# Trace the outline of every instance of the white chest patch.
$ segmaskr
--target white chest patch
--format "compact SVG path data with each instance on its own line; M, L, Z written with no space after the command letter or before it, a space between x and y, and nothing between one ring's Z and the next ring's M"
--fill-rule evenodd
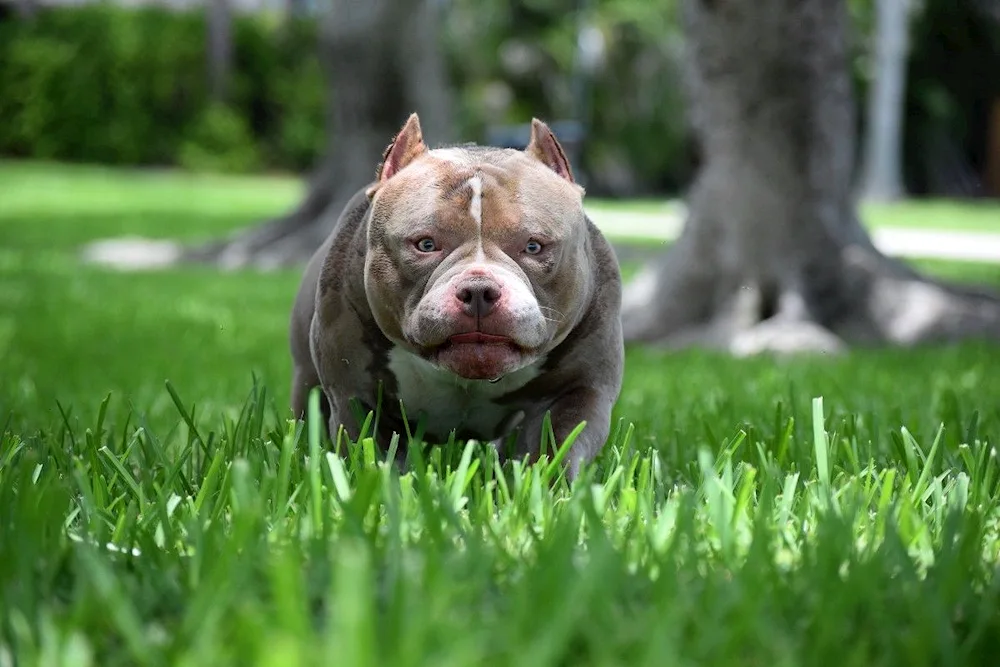
M499 430L518 418L516 408L497 404L495 400L525 385L539 374L543 359L504 377L494 383L460 378L399 347L394 347L389 354L389 368L396 378L399 398L402 402L408 419L415 424L423 411L425 417L426 431L445 438L453 430L467 430L481 435L482 439L492 439L500 435Z

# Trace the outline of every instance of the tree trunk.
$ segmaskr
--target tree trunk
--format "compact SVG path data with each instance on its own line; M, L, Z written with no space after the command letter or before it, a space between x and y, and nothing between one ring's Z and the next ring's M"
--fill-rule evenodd
M284 20L286 24L292 21L302 12L304 3L300 0L284 0Z
M1000 198L1000 96L992 101L991 112L988 120L987 141L987 156L985 169L987 186L992 197Z
M230 69L232 58L232 31L231 10L228 0L211 0L208 4L207 27L209 95L213 102L224 103L227 98Z
M297 208L284 216L238 232L234 237L184 251L180 260L211 262L228 269L250 266L267 269L297 264L307 260L328 234L347 198L373 178L383 151L405 118L413 111L419 112L427 136L438 142L448 142L452 130L451 105L438 38L439 16L430 0L333 0L324 20L320 36L320 52L327 84L328 104L327 132L329 139L325 156L310 178L307 194Z
M18 12L21 18L26 20L35 18L38 8L36 0L20 0L16 4Z
M696 344L723 348L735 353L801 349L840 350L846 343L883 342L904 343L1000 333L1000 304L994 296L930 282L904 264L879 254L860 224L851 197L854 116L847 47L847 11L843 0L684 0L682 13L686 38L686 82L694 131L704 158L690 193L689 216L682 234L672 248L645 268L625 289L622 318L626 339L674 346Z
M876 15L874 76L867 100L867 126L862 184L862 194L864 198L875 201L894 201L904 196L901 163L906 71L909 36L909 0L876 0Z

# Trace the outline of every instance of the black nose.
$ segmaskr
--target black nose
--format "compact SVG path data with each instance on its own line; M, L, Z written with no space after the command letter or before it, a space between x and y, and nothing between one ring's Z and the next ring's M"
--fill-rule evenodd
M469 316L484 317L490 314L495 308L501 296L499 287L490 283L476 283L460 288L456 293L456 297L463 305L464 310Z

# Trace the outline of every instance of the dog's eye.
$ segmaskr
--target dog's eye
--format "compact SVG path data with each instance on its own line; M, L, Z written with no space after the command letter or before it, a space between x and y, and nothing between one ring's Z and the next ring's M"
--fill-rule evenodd
M432 238L426 237L419 240L416 244L417 249L422 252L428 253L436 251L437 247L435 242Z
M535 255L541 252L542 246L539 242L532 240L527 243L525 247L525 252L532 255Z

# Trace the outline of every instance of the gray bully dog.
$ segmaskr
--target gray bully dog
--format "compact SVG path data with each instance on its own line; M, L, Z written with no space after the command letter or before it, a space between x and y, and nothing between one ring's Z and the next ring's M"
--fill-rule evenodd
M620 392L625 358L620 320L621 276L613 249L583 211L583 188L576 182L561 145L543 121L532 120L530 142L523 151L470 145L427 149L417 115L413 113L386 150L374 183L359 191L347 204L332 232L307 265L291 316L290 342L293 361L292 410L299 419L306 414L309 392L318 385L326 399L321 402L333 438L341 425L353 439L361 427L349 403L356 400L364 412L380 411L373 437L384 449L395 432L405 450L404 412L411 433L422 418L426 442L443 443L450 437L487 441L518 458L537 460L547 411L558 445L583 421L586 425L564 459L568 480L601 451L609 435L612 408Z

